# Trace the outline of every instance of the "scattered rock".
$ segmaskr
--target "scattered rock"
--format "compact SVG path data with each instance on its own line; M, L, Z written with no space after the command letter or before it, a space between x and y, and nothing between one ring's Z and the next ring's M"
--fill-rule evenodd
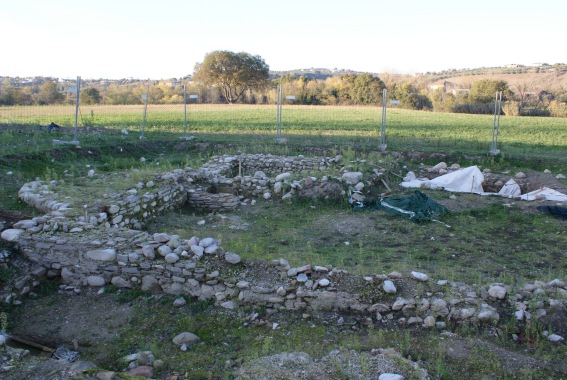
M127 375L132 376L136 376L148 378L153 378L154 372L154 371L153 367L149 366L138 366L138 367L131 369L126 372Z
M201 339L196 335L190 332L182 332L173 338L172 342L177 346L180 346L184 344L188 345L191 344L195 343Z
M89 259L97 261L112 261L116 260L116 250L111 248L107 248L109 249L104 249L87 251L86 255Z
M175 299L173 303L173 306L176 307L181 307L185 305L187 303L184 297L180 297L176 299Z
M347 172L342 175L342 180L348 184L351 185L355 185L362 180L363 176L364 175L360 172Z
M431 173L438 172L442 169L446 170L447 168L447 164L444 162L439 162L439 163L432 167L428 169L427 168L428 172L433 172Z
M111 279L111 283L115 286L119 288L129 288L131 287L130 283L126 280L119 276L116 276Z
M23 229L7 229L3 231L2 232L0 236L3 240L5 240L11 242L18 241L19 237L24 231Z
M415 180L417 178L415 173L413 171L409 171L405 177L403 179L404 182L409 182Z
M505 287L498 285L493 285L488 289L488 293L490 297L497 299L503 299L506 297L507 291Z
M411 274L412 278L413 278L419 281L423 282L427 281L429 277L426 274L419 272L412 271Z
M404 377L401 375L389 373L382 373L378 378L378 380L404 380Z
M87 283L89 286L96 287L104 286L105 284L105 280L103 277L99 276L88 276L87 279Z
M383 289L386 293L390 294L394 294L398 291L397 290L393 282L389 280L385 280L383 284Z
M291 176L291 173L287 172L283 173L282 173L276 176L275 179L276 182L281 182L287 180L289 180Z
M226 252L225 255L225 260L229 263L235 265L241 262L241 258L238 254L231 252Z

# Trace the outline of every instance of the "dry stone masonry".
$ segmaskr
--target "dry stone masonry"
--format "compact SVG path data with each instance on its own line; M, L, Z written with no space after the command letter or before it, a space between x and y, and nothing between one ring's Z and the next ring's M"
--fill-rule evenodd
M448 322L494 325L503 319L500 309L511 311L517 320L527 321L544 318L549 313L565 309L567 302L567 283L558 279L546 283L537 281L517 289L505 284L473 286L433 278L422 272L378 274L354 276L338 268L308 264L293 268L284 258L267 263L243 261L238 253L225 251L218 240L207 237L183 237L166 233L151 234L141 231L143 224L156 215L187 204L196 209L211 211L232 210L249 199L278 197L285 199L293 196L326 197L343 196L346 184L354 185L361 181L362 173L344 173L342 177L326 177L322 173L341 162L340 156L329 158L281 157L269 155L216 156L199 169L185 168L162 174L132 189L97 200L95 205L89 206L58 193L60 186L58 182L33 181L24 185L19 192L20 199L47 214L16 223L13 229L2 231L1 238L12 242L35 265L35 269L20 279L11 293L2 295L5 301L11 302L32 292L42 279L61 277L67 291L78 292L82 286L103 287L111 284L119 288L137 288L147 291L189 296L202 300L213 300L222 308L233 309L243 304L262 305L270 312L290 310L302 311L305 315L320 312L340 312L357 314L368 323L411 325L443 329ZM550 340L561 341L563 337L550 333Z

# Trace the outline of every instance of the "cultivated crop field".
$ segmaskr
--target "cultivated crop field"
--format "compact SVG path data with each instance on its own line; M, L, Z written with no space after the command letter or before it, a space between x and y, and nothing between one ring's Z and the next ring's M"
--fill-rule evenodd
M78 134L79 145L52 145L52 139L73 140L74 107L0 108L0 220L9 223L41 214L18 201L17 190L30 179L64 180L67 194L91 200L154 178L156 174L187 166L198 168L215 155L245 153L317 156L341 155L349 170L370 174L375 169L385 170L384 180L393 194L410 194L398 185L409 170L418 172L441 161L464 166L476 165L506 179L523 170L534 185L551 184L566 188L567 181L553 178L557 173L567 174L567 119L502 117L499 148L504 154L494 157L488 154L491 138L492 116L449 114L388 109L388 150L383 155L378 148L381 109L374 107L332 107L284 106L283 131L287 144L275 144L275 106L188 105L187 116L187 134L196 138L184 141L183 106L149 106L144 140L140 139L143 106L82 106ZM86 290L73 298L58 291L60 283L53 281L43 284L37 297L18 305L1 304L0 311L7 313L10 332L52 345L79 339L83 357L111 370L122 370L121 356L147 349L166 362L157 378L234 379L233 368L253 359L284 352L303 351L319 358L340 347L364 353L378 347L391 347L427 369L432 379L557 379L567 377L565 344L551 344L542 333L549 325L533 325L525 342L512 339L520 327L509 311L501 317L505 322L500 330L462 325L448 326L449 335L417 328L360 324L354 316L345 316L345 323L338 324L334 316L308 316L292 313L267 314L266 310L242 309L232 315L209 302L189 300L183 308L173 308L174 297L108 286L103 296ZM166 231L184 237L213 237L221 241L224 249L238 253L243 259L258 262L286 258L293 267L306 264L334 266L361 275L420 270L433 278L480 286L501 283L517 286L536 281L567 280L567 224L536 211L537 203L468 194L426 191L428 195L451 210L439 218L441 223L416 223L379 211L352 211L346 200L328 201L260 199L229 213L201 213L186 207L158 217L146 227L150 233ZM194 331L204 342L183 353L171 345L171 338L179 331ZM22 266L0 269L0 280L5 287L23 275ZM249 323L246 318L254 313L280 324L279 330ZM60 131L51 133L37 126L53 122L65 127ZM567 333L567 314L560 314L554 324ZM335 379L351 379L337 370ZM549 181L545 180L543 169L550 169ZM374 193L388 191L382 184ZM1 243L3 249L13 249L6 243ZM322 173L300 173L319 177ZM91 168L96 176L86 177Z
M489 151L492 140L493 115L481 115L439 113L389 108L387 112L386 140L389 147L394 150L440 151L450 153L485 153ZM144 132L156 135L174 135L175 139L186 128L187 133L228 134L235 139L246 139L247 135L270 141L275 133L275 119L276 107L272 105L234 105L188 104L186 126L184 126L184 105L148 105ZM303 106L285 105L283 109L283 135L297 144L331 146L335 145L362 144L371 147L379 145L379 132L383 113L380 107L344 106ZM500 120L499 139L499 148L505 155L563 157L567 144L567 118L501 116ZM140 137L143 119L143 105L116 106L82 105L79 110L78 124L82 130L86 128L106 128L117 131L128 130L131 138ZM46 125L52 122L67 127L75 126L75 106L40 106L36 107L0 107L0 125L22 125L31 126ZM15 140L10 131L4 131L0 136L1 149L10 149ZM32 147L44 143L50 144L50 140L37 136L27 141Z

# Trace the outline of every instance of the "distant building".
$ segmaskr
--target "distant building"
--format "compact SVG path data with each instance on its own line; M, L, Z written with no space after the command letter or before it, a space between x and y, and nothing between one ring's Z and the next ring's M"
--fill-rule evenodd
M442 89L443 91L444 92L451 93L454 95L463 94L467 94L471 91L468 89L464 89L460 88L458 84L444 80L443 82L439 82L431 84L428 89L435 91L434 90Z

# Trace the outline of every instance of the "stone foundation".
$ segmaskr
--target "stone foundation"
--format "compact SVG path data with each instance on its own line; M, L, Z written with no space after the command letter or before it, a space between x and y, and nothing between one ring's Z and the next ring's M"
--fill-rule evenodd
M567 284L558 279L548 283L536 282L517 289L501 284L494 284L489 287L472 287L442 280L436 281L421 273L402 274L398 273L353 276L337 268L318 266L311 264L293 268L284 258L268 263L244 263L237 253L226 252L215 239L194 237L186 238L165 233L150 234L138 230L140 226L155 215L186 204L196 209L210 211L230 211L237 207L242 197L282 195L284 186L290 189L283 197L317 189L334 194L341 191L330 178L293 180L291 171L319 171L339 161L335 158L278 157L269 155L216 156L200 169L179 169L159 176L138 188L108 197L99 202L103 209L83 208L81 201L61 202L57 193L58 183L31 182L21 187L20 199L47 213L43 216L15 223L14 229L3 231L2 238L16 243L16 248L35 264L35 269L18 282L17 292L7 295L10 299L27 294L40 279L60 277L71 291L84 286L99 287L111 284L121 288L138 288L148 291L184 294L203 300L213 299L220 306L231 309L241 304L263 305L270 310L302 310L308 312L331 311L357 313L375 322L441 327L448 321L482 324L497 324L500 318L497 306L515 310L518 321L544 317L549 309L565 307L567 296ZM425 290L422 294L407 295L408 281L420 282ZM369 293L374 295L371 300L360 295ZM243 175L246 171L254 172L253 176ZM340 283L350 283L348 290ZM256 274L248 279L247 272Z

